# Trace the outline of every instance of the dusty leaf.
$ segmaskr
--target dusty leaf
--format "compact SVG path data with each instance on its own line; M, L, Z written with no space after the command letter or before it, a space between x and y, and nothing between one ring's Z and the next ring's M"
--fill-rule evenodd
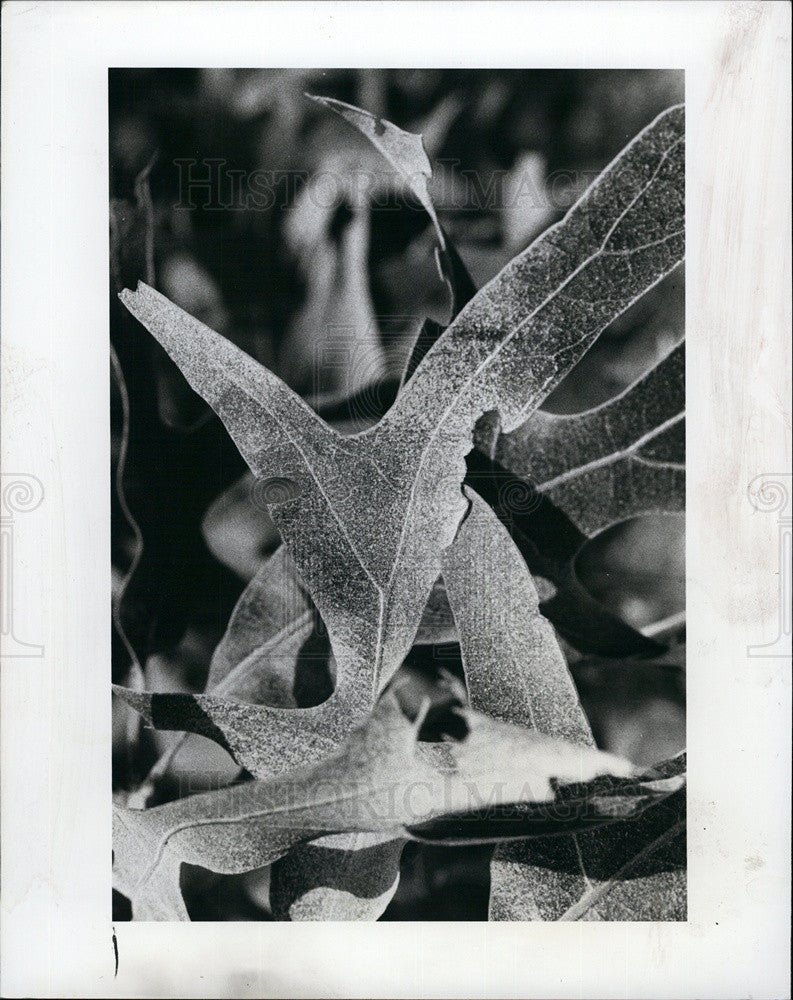
M616 522L638 514L679 512L684 509L685 491L685 358L683 345L674 349L661 363L617 398L582 414L560 415L538 410L516 431L499 436L493 456L506 469L526 479L568 515L585 534L591 535Z
M541 616L536 588L514 543L488 506L469 490L472 507L444 561L444 578L459 632L471 704L475 709L563 737L584 747L595 746L592 734L564 659L549 623ZM681 886L680 843L685 844L685 832L680 810L685 804L685 792L673 784L682 781L686 767L682 758L658 772L672 782L674 805L650 808L644 818L593 831L498 847L491 869L491 919L577 919L585 913L588 919L677 919L685 904ZM631 882L640 876L652 880L653 894ZM480 575L485 572L489 586L482 589ZM674 867L669 852L677 852Z
M306 709L289 709L250 704L211 695L141 692L114 685L114 692L133 708L155 729L195 733L213 740L225 748L241 766L257 777L265 777L277 774L290 767L300 766L309 761L316 761L336 749L351 727L350 719L360 721L367 713L367 704L351 704L337 694L320 706Z
M193 695L144 695L133 701L153 726L180 728L184 725L205 736L212 736L226 748L235 747L238 759L258 777L275 773L279 769L314 760L335 749L348 721L340 716L337 702L322 706L333 691L327 639L317 620L316 612L283 546L261 566L239 600L225 634L212 659L207 685L209 694L272 709L260 719L267 728L263 733L239 733L238 710L225 706L206 711L207 702L195 701ZM377 838L367 834L340 834L327 843L324 839L295 849L273 866L271 886L273 913L291 919L377 919L387 905L398 883L400 850L391 837ZM435 607L431 599L418 633L428 642L455 630L446 601L441 602L438 621L429 610ZM305 716L277 711L320 705ZM188 750L195 735L185 733L181 746ZM259 743L273 743L269 749L260 748Z
M263 781L247 782L146 810L115 809L114 867L117 888L131 898L137 919L185 919L178 886L181 863L190 863L223 873L239 873L271 863L295 846L329 834L349 832L391 834L391 840L410 835L435 835L444 816L454 820L453 843L503 837L503 809L518 808L515 815L510 814L508 836L524 836L559 825L613 822L617 816L637 813L674 790L669 782L641 773L619 758L497 721L462 708L456 710L464 722L465 735L457 742L424 745L416 740L420 721L406 718L393 691L388 691L365 724L354 730L338 749L318 763ZM261 733L255 706L244 706L251 714L251 730Z
M332 694L334 680L326 634L318 628L317 615L283 546L261 565L236 604L225 633L213 655L205 688L208 696L235 703L263 706L262 723L272 722L273 748L241 745L234 709L218 713L219 726L201 707L200 696L190 693L156 693L141 691L134 707L158 729L182 731L182 738L163 754L134 800L145 804L158 782L172 769L179 756L188 756L202 745L193 734L208 736L226 748L237 747L237 755L259 773L275 773L278 769L311 760L316 753L335 746L343 733L338 721L339 703L334 701L327 709L327 726L336 738L324 739L324 731L305 739L307 727L317 726L319 712L310 713L303 723L297 721L295 739L288 738L297 714L283 711L320 705ZM116 693L128 703L132 692L121 686ZM195 721L188 725L181 725L182 715Z
M602 174L563 219L518 256L472 299L431 349L383 422L392 426L415 408L420 397L423 424L448 428L465 414L476 416L498 409L505 432L517 428L579 359L604 328L679 262L683 253L683 141L683 110L679 107L668 110L638 136Z
M329 630L339 668L370 677L372 694L383 688L411 645L429 593L440 571L440 553L451 543L466 506L459 491L473 425L483 412L498 409L505 430L517 428L615 317L680 261L683 250L683 109L666 112L636 138L567 215L471 300L428 352L384 419L371 430L347 439L336 434L275 376L147 287L121 294L125 304L170 352L192 384L219 413L255 474L265 480L287 478L294 486L288 499L273 498L269 510Z
M458 630L471 706L493 717L529 726L567 739L581 740L588 728L574 685L550 623L540 613L537 591L532 578L513 540L489 506L469 487L465 488L471 507L455 541L443 557L443 577Z
M685 338L685 273L682 264L649 291L605 330L599 339L570 373L544 402L543 409L552 413L571 414L591 410L620 395L664 359Z

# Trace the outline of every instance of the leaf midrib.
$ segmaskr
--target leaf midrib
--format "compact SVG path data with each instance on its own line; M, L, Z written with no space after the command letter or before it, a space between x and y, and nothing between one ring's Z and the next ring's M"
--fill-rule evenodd
M587 883L591 886L578 901L566 910L558 919L562 921L573 921L579 919L600 900L606 896L624 876L650 854L661 847L684 829L686 825L686 820L680 820L661 835L652 841L617 870L609 879L593 887L585 871L584 876Z
M642 459L638 453L644 445L655 439L659 435L674 426L685 418L685 409L668 419L640 437L627 448L615 451L592 461L579 466L542 483L537 488L543 491L551 490L575 479L584 474L614 463L625 458L632 458L654 465L669 465L676 468L681 467L676 463L659 463Z

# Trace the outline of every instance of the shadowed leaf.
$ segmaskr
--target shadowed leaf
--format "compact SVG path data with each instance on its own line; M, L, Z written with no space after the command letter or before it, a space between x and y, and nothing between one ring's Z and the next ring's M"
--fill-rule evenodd
M551 838L500 847L494 873L495 886L492 894L490 918L496 920L670 921L686 919L686 869L685 788L681 788L660 804L653 805L637 819L566 838ZM663 770L673 778L685 773L685 756L668 761Z
M397 889L404 838L393 838L388 834L355 833L332 835L295 848L272 866L270 901L274 919L307 920L375 920L381 916Z
M664 648L612 615L587 592L575 574L575 560L590 536L615 523L638 514L681 513L685 503L684 443L684 348L679 346L648 374L611 401L582 414L559 415L538 411L515 432L499 435L493 425L478 427L478 446L468 457L468 482L479 489L507 527L532 571L554 583L555 593L542 604L542 610L567 640L580 650L605 655L657 655Z

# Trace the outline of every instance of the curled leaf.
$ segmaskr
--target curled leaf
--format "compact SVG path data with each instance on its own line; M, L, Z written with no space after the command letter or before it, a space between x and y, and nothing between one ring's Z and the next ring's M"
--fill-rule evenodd
M441 247L445 247L445 238L438 222L434 207L428 191L428 182L433 172L423 144L421 136L404 131L390 122L344 102L330 98L307 94L306 96L342 117L366 137L375 146L401 177L405 180L428 214L436 230Z

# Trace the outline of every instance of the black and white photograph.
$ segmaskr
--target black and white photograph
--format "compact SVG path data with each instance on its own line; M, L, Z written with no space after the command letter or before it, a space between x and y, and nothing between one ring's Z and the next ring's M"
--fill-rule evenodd
M686 915L685 749L684 80L680 71L122 70L109 72L114 626L114 882L119 920L683 920Z
M579 1000L779 1000L789 981L791 725L791 170L790 5L749 0L602 0L184 2L11 0L2 6L0 641L0 994L11 997Z

